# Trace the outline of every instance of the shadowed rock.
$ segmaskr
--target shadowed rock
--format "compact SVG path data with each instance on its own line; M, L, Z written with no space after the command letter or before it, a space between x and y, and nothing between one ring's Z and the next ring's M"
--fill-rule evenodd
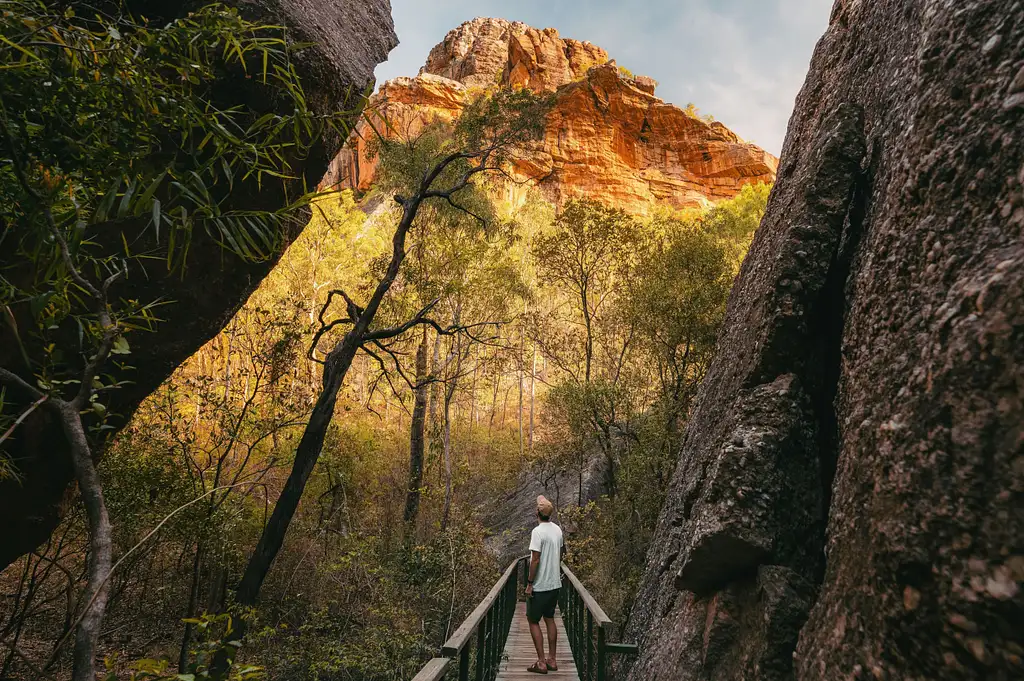
M627 634L642 645L630 681L805 679L1009 679L1024 676L1024 313L1024 54L1024 5L1013 1L839 0L815 55L790 124L775 189L729 302L718 352L698 396ZM820 485L787 479L788 501L775 496L779 478L751 464L722 468L770 420L735 407L787 373L797 376L809 409L794 411L784 402L759 397L765 412L813 437L767 438L768 461L787 462L787 475L815 466ZM767 495L766 507L746 511L723 503L729 489Z

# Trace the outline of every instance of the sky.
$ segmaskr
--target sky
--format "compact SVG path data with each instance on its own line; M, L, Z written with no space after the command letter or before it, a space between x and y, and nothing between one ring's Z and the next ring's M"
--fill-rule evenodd
M605 49L614 60L637 75L648 75L660 82L655 95L681 107L692 101L703 113L712 115L744 138L777 155L781 149L794 100L804 80L815 43L826 28L833 0L391 0L396 30L401 43L376 70L378 84L396 76L415 76L432 46L440 42L448 31L475 16L492 16L521 21L538 28L555 27L563 37L589 41Z

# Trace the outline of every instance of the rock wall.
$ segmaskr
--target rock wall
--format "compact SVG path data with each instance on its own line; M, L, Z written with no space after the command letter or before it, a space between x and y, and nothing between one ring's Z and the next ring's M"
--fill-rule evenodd
M636 680L1024 679L1024 155L1024 6L1016 0L838 0L791 119L775 190L731 297L716 358L699 393L626 636L642 646L628 679Z
M190 261L184 277L156 269L117 287L113 295L144 300L164 299L175 303L162 308L157 333L132 336L132 384L112 394L107 408L127 420L142 399L162 383L178 365L221 330L276 262L243 263L198 233L189 251ZM352 0L341 3L323 3L310 0L234 1L250 18L288 26L296 39L316 44L300 53L297 65L312 107L320 112L351 111L353 122L362 103L362 94L373 85L373 70L396 44L388 0ZM19 478L0 481L0 570L47 539L62 515L72 477L65 442L44 410L37 410L20 428L10 450ZM316 185L342 140L325 138L300 165L308 187ZM198 4L155 0L130 0L129 9L152 19L170 19ZM267 187L256 195L233 195L231 208L275 209L285 202L282 190ZM250 85L239 78L217 84L217 93L228 105L267 105L255 100ZM25 369L7 324L0 325L0 365L21 372ZM9 254L0 251L0 269L10 272ZM282 235L285 245L298 235L295 231ZM111 249L121 249L119 232ZM15 317L27 313L26 309L14 309ZM30 320L26 318L21 328L31 328ZM129 233L128 240L143 248Z
M631 77L622 72L602 49L587 42L561 38L555 29L538 30L521 23L495 19L473 19L454 30L433 50L416 78L398 78L386 83L370 101L368 119L360 122L346 146L333 161L325 183L366 192L374 181L376 160L368 151L368 142L378 134L412 138L431 122L456 118L466 103L489 87L527 87L538 92L556 92L555 105L547 120L546 132L528 157L517 161L515 171L519 178L536 180L542 193L557 206L574 197L595 198L635 213L646 213L657 200L679 208L700 206L735 195L745 183L774 182L778 160L755 145L746 143L721 123L700 120L654 96L656 82L646 77Z

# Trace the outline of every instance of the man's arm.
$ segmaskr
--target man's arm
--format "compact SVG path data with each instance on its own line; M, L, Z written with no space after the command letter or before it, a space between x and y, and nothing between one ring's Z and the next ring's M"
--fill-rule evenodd
M539 565L540 557L540 551L532 550L531 553L531 558L528 577L528 584L526 590L527 595L532 595L534 581L536 576L536 572Z

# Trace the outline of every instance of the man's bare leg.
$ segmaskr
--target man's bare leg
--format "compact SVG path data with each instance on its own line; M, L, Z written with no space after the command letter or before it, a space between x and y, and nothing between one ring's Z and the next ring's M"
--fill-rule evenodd
M550 655L547 659L547 663L549 667L557 667L556 646L557 648L557 629L555 620L552 618L545 618L545 623L547 631Z
M543 668L547 666L544 653L544 641L542 632L539 623L530 622L529 625L531 636L538 656L537 659L537 666Z

